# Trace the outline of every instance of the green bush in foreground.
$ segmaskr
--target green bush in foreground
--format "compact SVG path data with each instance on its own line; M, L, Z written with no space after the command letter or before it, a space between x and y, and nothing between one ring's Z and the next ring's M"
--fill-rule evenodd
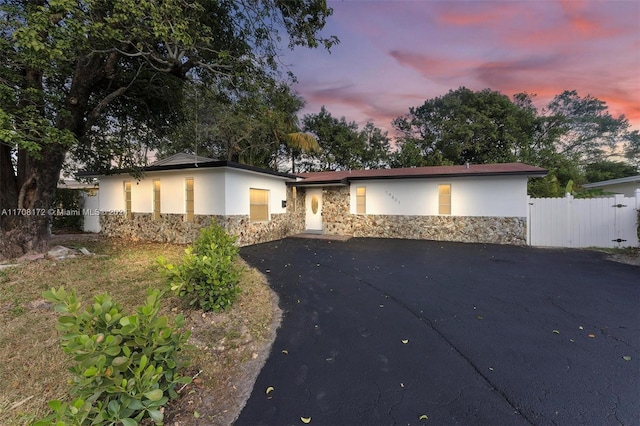
M169 264L164 258L160 257L158 261L168 274L170 282L170 288L180 296L188 300L189 305L198 307L206 311L221 311L231 306L240 292L239 281L241 269L234 263L238 255L239 250L235 243L235 238L230 236L220 227L214 223L208 227L201 229L200 235L191 247L186 249L180 265Z
M166 316L159 316L161 293L157 290L148 290L145 304L137 308L134 315L126 315L107 293L93 297L93 304L82 310L81 303L73 291L69 294L62 287L44 292L43 297L56 304L55 310L64 314L58 318L56 328L63 333L61 344L64 352L72 356L75 364L69 369L73 374L70 403L55 400L48 402L53 414L35 423L36 426L53 425L115 425L134 426L144 418L150 418L157 424L163 424L163 415L160 408L177 395L175 388L177 384L189 383L191 379L177 375L177 369L186 365L181 356L181 351L191 333L176 331L184 325L184 319L180 314L171 326Z

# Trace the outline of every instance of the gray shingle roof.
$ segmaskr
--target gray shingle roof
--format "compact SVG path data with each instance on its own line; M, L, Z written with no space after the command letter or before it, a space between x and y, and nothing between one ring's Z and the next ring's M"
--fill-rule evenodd
M161 166L174 165L191 164L207 162L215 161L217 160L206 157L199 156L192 154L182 153L178 153L169 157L153 162L148 166Z

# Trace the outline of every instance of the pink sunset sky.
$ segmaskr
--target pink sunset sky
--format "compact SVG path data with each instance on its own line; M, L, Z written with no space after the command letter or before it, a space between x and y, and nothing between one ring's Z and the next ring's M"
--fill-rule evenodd
M344 117L361 125L368 121L385 130L392 130L391 121L398 116L407 113L409 108L461 86L474 90L489 88L510 96L519 92L537 93L536 104L540 107L564 90L577 90L580 96L591 95L605 101L614 117L624 113L634 128L640 130L640 1L432 1L428 0L386 1L328 1L335 13L327 21L323 34L339 36L341 43L329 51L298 48L280 58L299 79L294 89L308 102L302 114L319 112L323 104L335 118Z

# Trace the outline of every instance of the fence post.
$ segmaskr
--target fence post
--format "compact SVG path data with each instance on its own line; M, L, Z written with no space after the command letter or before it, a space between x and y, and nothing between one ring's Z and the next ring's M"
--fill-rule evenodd
M529 246L531 245L531 205L532 203L531 198L528 194L527 197L527 203L526 207L527 211L526 230L526 245Z
M638 247L640 247L640 188L636 188L636 189L633 194L634 197L636 201L636 234L638 237Z
M573 236L574 238L573 221L573 202L572 204L573 196L567 192L565 196L566 202L566 221L567 225L565 231L564 239L567 243L567 247L573 247L574 245Z

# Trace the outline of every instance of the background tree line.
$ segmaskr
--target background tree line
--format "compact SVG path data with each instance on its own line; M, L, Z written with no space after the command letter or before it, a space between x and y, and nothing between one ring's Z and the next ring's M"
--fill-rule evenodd
M410 108L408 113L393 120L392 125L397 135L394 139L370 122L361 128L354 122L335 117L323 106L319 113L305 115L299 122L297 116L305 101L291 90L288 83L274 83L259 90L235 91L235 96L223 95L218 88L215 92L205 87L194 87L185 98L188 117L155 148L163 155L186 151L216 158L221 158L284 171L312 171L443 165L521 162L548 168L550 172L547 178L532 180L528 191L534 196L563 196L569 182L576 184L636 175L640 161L640 133L632 130L625 116L612 117L605 102L590 96L580 97L576 91L566 91L556 96L541 110L534 105L535 95L520 92L511 98L492 90L473 91L463 87ZM300 135L305 143L293 143L287 135Z

